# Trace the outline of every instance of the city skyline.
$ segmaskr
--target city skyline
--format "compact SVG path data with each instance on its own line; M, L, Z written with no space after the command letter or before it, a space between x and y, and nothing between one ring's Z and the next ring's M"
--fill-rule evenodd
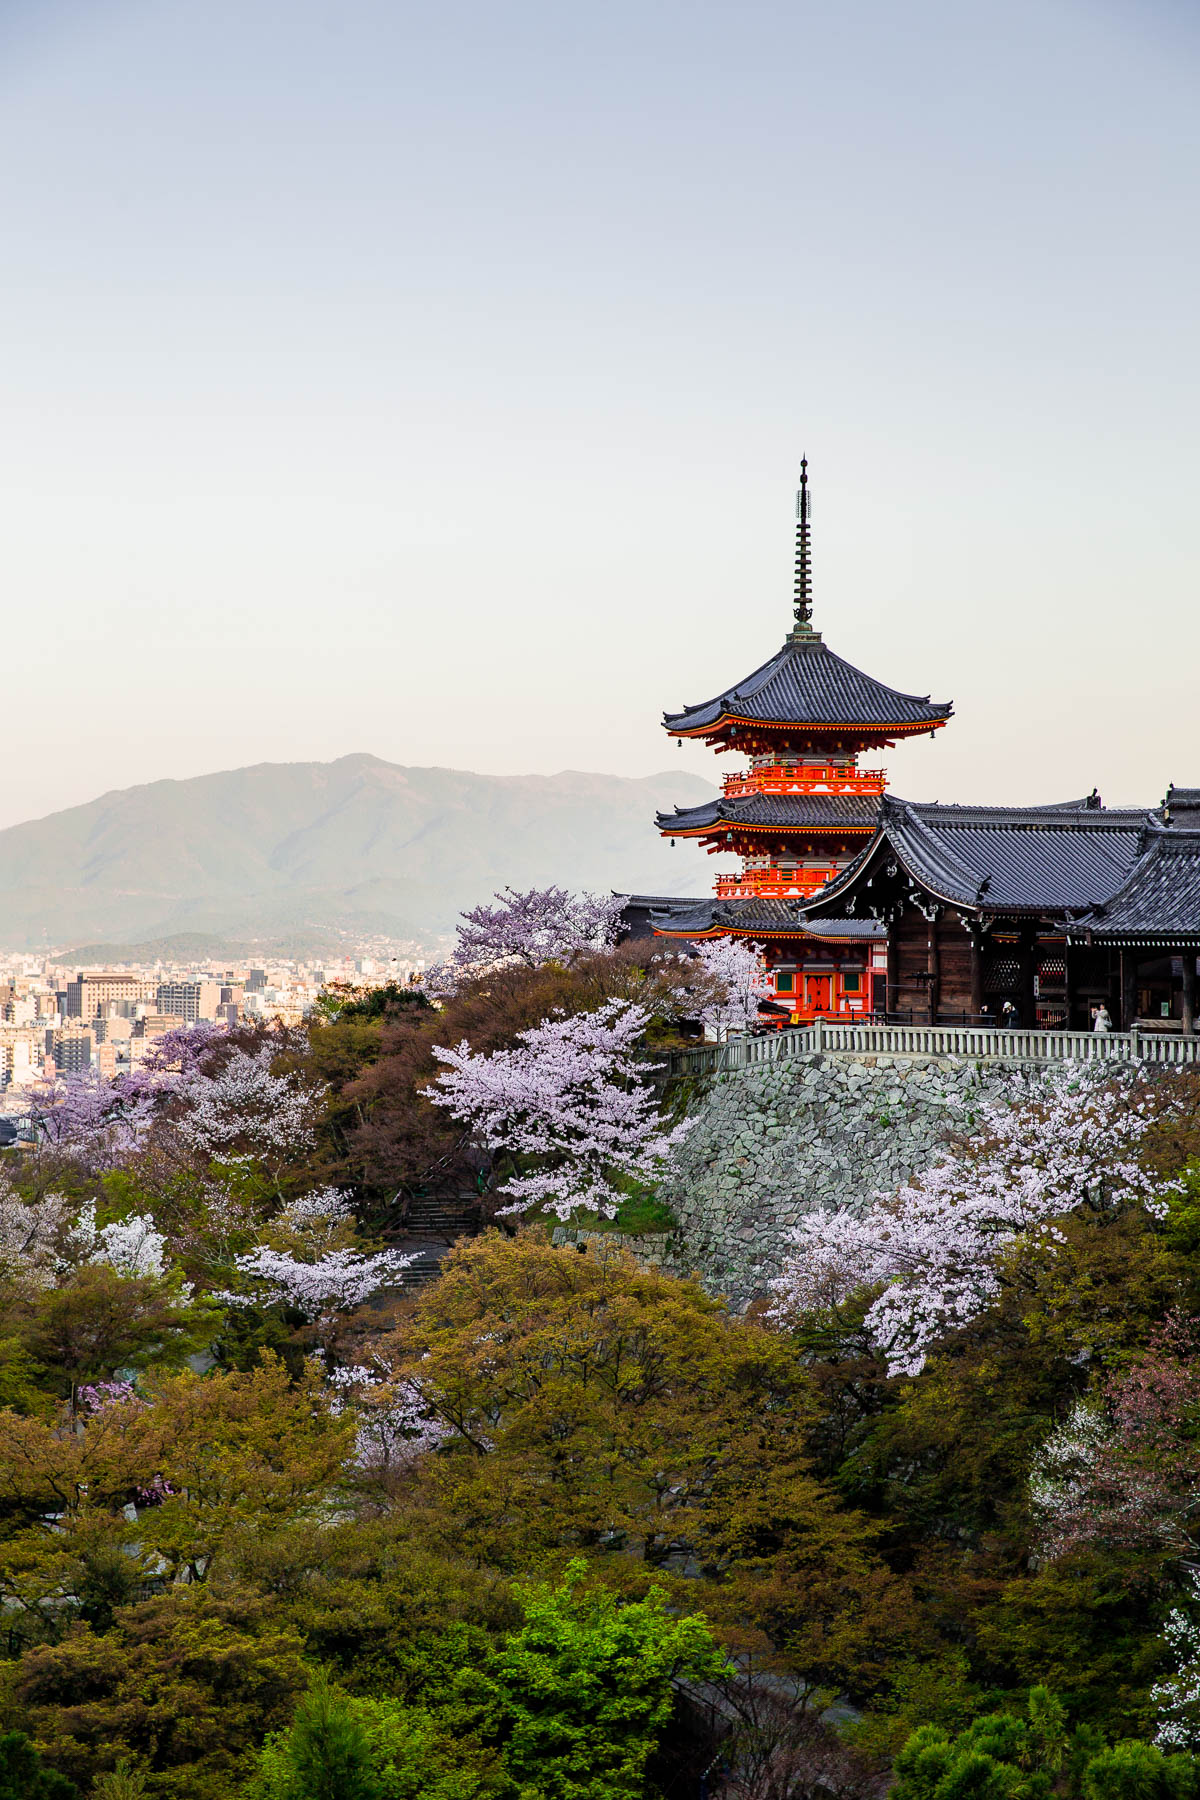
M891 753L891 783L912 798L1035 801L1090 791L1142 806L1200 777L1194 758L1196 373L1190 313L1195 282L1196 20L1175 5L1017 5L999 16L924 0L912 7L615 8L570 16L528 0L501 18L475 7L188 4L166 11L115 1L6 8L3 31L6 262L7 438L0 450L0 576L9 604L9 726L33 754L9 761L0 826L37 817L143 781L366 752L401 765L499 773L711 771L703 751L673 747L658 719L773 654L789 625L791 495L806 452L814 491L814 622L838 653L956 705L945 740Z

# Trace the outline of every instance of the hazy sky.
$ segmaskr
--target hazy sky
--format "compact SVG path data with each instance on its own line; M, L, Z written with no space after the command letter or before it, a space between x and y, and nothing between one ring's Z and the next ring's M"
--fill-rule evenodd
M766 659L790 624L791 499L803 451L814 483L816 623L836 650L894 685L957 703L949 729L889 757L896 789L917 798L1058 799L1099 785L1107 800L1156 801L1168 781L1200 785L1197 297L1200 289L1200 25L1184 0L892 0L431 4L379 0L0 0L0 579L5 607L3 824L153 777L367 750L392 760L498 771L717 769L711 754L664 739L660 710L705 698Z

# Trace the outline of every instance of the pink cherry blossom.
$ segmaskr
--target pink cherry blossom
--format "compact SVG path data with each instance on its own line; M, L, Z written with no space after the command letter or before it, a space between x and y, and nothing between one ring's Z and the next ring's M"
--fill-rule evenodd
M1031 1499L1041 1526L1041 1551L1056 1558L1086 1547L1164 1550L1194 1561L1200 1524L1200 1446L1195 1442L1194 1422L1200 1409L1200 1369L1195 1325L1174 1317L1156 1331L1143 1353L1130 1368L1109 1376L1075 1404L1065 1422L1047 1440L1035 1460L1030 1483Z
M0 1171L0 1280L7 1285L19 1282L41 1289L52 1287L61 1265L60 1251L73 1219L74 1207L64 1196L52 1193L28 1202L14 1190L5 1171Z
M191 1074L200 1068L215 1047L228 1036L228 1027L223 1023L201 1020L183 1024L167 1031L155 1040L143 1066L147 1074Z
M1173 1666L1170 1674L1152 1688L1151 1699L1157 1710L1156 1742L1164 1751L1200 1752L1200 1623L1200 1580L1194 1573L1189 1580L1186 1606L1173 1610L1164 1625L1163 1636Z
M499 906L481 905L461 915L462 923L457 927L458 943L451 960L454 964L475 967L518 961L534 967L551 960L567 962L583 951L602 949L613 942L624 902L615 896L575 895L553 885L545 890L532 889L522 892L508 888L493 895Z
M200 1066L185 1072L174 1092L183 1109L177 1125L180 1136L194 1149L213 1157L235 1150L245 1142L257 1153L298 1154L313 1144L322 1094L294 1073L272 1074L271 1065L278 1053L278 1045L269 1041L253 1052L237 1047L220 1068L208 1073Z
M378 1472L406 1466L444 1441L449 1434L448 1427L432 1412L417 1383L407 1378L387 1379L365 1365L335 1367L328 1377L333 1392L330 1407L336 1417L351 1405L355 1416L355 1462L363 1469Z
M355 1310L384 1287L396 1283L415 1256L391 1250L368 1254L352 1250L336 1250L310 1263L272 1248L261 1247L236 1257L234 1267L249 1286L247 1293L221 1292L217 1297L228 1304L286 1304L310 1320L329 1320L335 1313Z
M77 1403L82 1410L93 1415L108 1411L114 1407L134 1404L144 1406L132 1384L121 1380L84 1385L77 1390Z
M500 1187L513 1198L506 1214L543 1208L566 1220L577 1208L612 1217L624 1198L615 1178L652 1182L662 1173L663 1160L691 1126L689 1121L665 1130L644 1077L654 1066L636 1059L635 1049L649 1019L644 1009L622 1000L610 1000L591 1013L554 1017L518 1035L514 1049L474 1055L465 1039L454 1049L434 1048L439 1059L450 1066L425 1093L467 1125L488 1148L505 1150L524 1165Z
M1150 1118L1132 1105L1126 1084L1054 1073L1013 1102L979 1099L970 1140L892 1195L876 1194L865 1210L814 1211L801 1220L780 1275L771 1284L774 1317L782 1320L842 1301L855 1291L883 1286L864 1317L866 1328L894 1374L918 1375L933 1344L986 1311L1000 1297L1006 1259L1021 1251L1051 1258L1062 1239L1053 1222L1082 1206L1139 1203L1159 1215L1166 1189L1139 1166L1134 1155Z
M26 1088L22 1095L39 1142L100 1172L117 1168L142 1145L156 1109L153 1083L141 1077L120 1077L110 1082L92 1071L41 1080Z
M97 1228L95 1202L88 1202L81 1210L77 1221L70 1234L70 1242L76 1253L91 1263L108 1265L119 1274L129 1277L159 1276L164 1273L165 1236L156 1230L153 1218L149 1215L137 1215Z
M713 996L699 1008L696 1015L701 1023L713 1031L719 1041L724 1041L732 1031L743 1032L758 1021L759 1002L768 997L768 972L761 946L731 938L698 941L693 944L701 967L713 980Z

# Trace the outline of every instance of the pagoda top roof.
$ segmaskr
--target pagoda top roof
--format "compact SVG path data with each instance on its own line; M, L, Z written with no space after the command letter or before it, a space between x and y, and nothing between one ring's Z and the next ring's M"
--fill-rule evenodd
M952 703L931 703L929 697L902 693L875 680L829 650L818 633L801 624L788 637L780 650L750 675L708 701L663 716L664 727L674 735L714 735L729 725L810 726L818 729L868 727L901 736L939 727L952 715Z
M780 830L830 830L873 831L882 797L877 794L804 794L784 795L752 794L743 796L718 798L700 805L656 814L656 824L661 833L682 835L716 830L725 827Z

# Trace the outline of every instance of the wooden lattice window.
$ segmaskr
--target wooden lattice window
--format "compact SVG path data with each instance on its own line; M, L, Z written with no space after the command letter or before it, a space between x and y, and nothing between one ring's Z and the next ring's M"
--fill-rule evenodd
M1019 959L1002 957L994 960L986 972L985 989L990 992L998 992L1016 989L1020 985L1021 967Z

